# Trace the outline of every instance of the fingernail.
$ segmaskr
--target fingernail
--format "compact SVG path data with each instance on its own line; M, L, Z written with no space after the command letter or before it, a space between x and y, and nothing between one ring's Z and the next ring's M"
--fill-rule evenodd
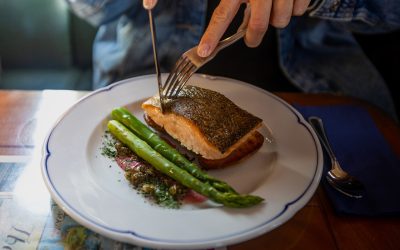
M199 56L203 57L207 57L210 53L210 46L207 44L202 44L198 47L198 51L197 52Z
M143 5L145 9L150 9L154 8L155 4L156 4L156 0L143 0Z

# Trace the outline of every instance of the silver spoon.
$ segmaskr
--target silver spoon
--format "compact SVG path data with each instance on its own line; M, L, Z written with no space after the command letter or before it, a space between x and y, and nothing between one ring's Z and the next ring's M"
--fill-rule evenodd
M330 158L331 162L331 169L326 176L328 183L338 191L350 197L357 198L363 198L364 187L362 183L358 180L343 170L340 165L330 145L324 129L323 123L321 118L314 116L307 118L309 122L318 136L321 142L328 154Z

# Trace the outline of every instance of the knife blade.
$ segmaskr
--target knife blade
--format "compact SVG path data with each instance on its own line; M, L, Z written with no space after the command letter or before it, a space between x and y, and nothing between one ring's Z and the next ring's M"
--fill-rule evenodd
M162 113L164 110L164 103L163 90L161 77L160 66L158 58L157 49L157 40L155 24L151 9L149 10L148 11L149 19L151 34L152 41L153 53L155 65L157 79L159 96L160 100L160 107Z

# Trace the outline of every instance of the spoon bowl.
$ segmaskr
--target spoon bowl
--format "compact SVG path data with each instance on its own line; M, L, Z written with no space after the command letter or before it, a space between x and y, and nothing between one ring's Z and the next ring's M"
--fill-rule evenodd
M364 187L362 183L354 177L350 175L342 169L331 147L328 139L326 135L322 120L321 118L314 116L308 118L310 124L318 136L322 144L329 156L331 161L331 170L327 173L326 177L329 184L338 191L350 197L355 198L362 198L364 191Z

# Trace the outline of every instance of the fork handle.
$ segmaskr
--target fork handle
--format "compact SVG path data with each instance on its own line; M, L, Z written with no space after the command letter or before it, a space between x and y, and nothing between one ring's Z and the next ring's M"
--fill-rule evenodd
M243 30L239 30L238 32L231 36L219 42L215 50L213 51L216 53L225 48L229 46L234 43L240 39L245 35L246 31L245 29L241 29Z
M234 43L240 39L245 35L248 23L250 18L251 8L250 4L248 3L245 10L244 11L244 15L242 23L239 28L237 32L233 35L219 42L215 49L211 55L210 58L214 57L219 51L229 46Z
M246 31L245 29L241 29L243 30L239 30L238 32L231 36L219 42L215 49L213 51L208 57L201 59L202 60L201 65L202 65L213 59L217 54L219 51L229 46L234 43L240 39L245 35Z

